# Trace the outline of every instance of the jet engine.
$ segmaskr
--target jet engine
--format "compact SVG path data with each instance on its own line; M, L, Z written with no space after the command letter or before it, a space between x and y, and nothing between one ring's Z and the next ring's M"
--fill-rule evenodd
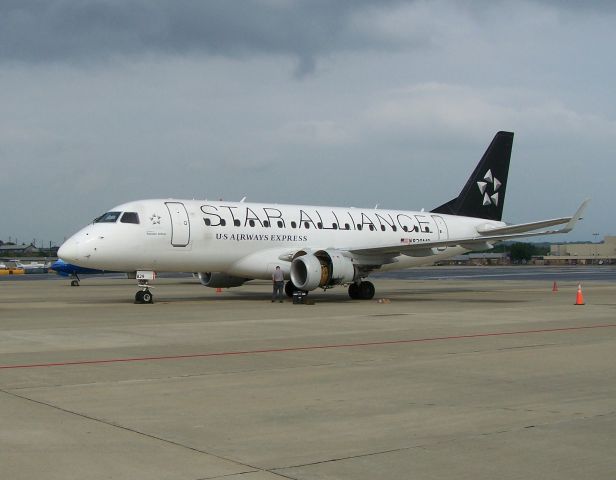
M327 288L337 285L350 283L354 281L356 274L355 267L351 259L344 256L340 251L332 250L323 250L312 253L306 254L301 254L292 261L290 273L292 282L298 290L310 291L320 287Z
M240 286L244 284L245 282L250 280L249 278L245 278L233 276L224 273L216 272L200 272L197 274L202 285L212 288L227 288Z

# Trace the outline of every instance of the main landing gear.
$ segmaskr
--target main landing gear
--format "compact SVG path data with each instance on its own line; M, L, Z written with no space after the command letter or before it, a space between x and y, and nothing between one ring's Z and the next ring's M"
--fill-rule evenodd
M358 283L351 283L348 288L348 293L351 299L365 300L369 300L373 298L375 294L375 288L373 283L369 281L362 281ZM285 285L285 292L288 297L291 298L293 297L293 293L298 290L296 286L289 280Z
M284 288L286 295L290 298L294 297L293 296L293 293L298 290L296 286L290 281L291 280L287 281Z
M76 287L80 286L80 280L77 274L75 273L71 275L72 280L71 281L71 285L72 287Z
M375 288L372 282L366 281L362 281L359 283L353 283L349 285L348 289L348 293L351 299L369 300L373 298L375 294Z

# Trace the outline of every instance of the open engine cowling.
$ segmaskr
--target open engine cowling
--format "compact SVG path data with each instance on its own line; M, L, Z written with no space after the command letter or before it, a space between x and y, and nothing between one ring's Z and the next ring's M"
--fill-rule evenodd
M217 272L199 272L198 275L200 281L202 285L212 288L227 288L240 286L250 279L228 275L228 274Z
M320 287L327 288L336 285L350 283L354 281L356 273L352 260L344 256L341 252L334 250L323 250L311 253L296 257L291 264L291 279L296 288L300 290L310 291Z

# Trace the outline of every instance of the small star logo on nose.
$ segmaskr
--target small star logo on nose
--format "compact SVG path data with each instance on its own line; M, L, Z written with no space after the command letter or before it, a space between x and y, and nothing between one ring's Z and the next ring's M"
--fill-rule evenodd
M161 217L156 214L153 214L150 218L151 221L153 225L162 223L161 222Z
M491 205L498 206L499 196L498 191L502 184L497 178L493 176L491 170L488 170L484 176L482 181L477 182L478 187L480 191L483 196L483 206L487 206ZM491 190L489 187L491 184Z

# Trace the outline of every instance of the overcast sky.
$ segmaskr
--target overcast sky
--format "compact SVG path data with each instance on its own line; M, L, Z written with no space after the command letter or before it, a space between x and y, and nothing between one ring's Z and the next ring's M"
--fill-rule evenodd
M613 201L616 184L616 27L616 3L605 1L517 1L249 0L245 1L129 0L5 0L0 3L0 240L60 242L101 213L129 200L164 197L238 200L247 195L247 201L428 210L456 196L497 130L516 132L503 219L511 223L571 215L584 198L593 198L584 220L572 234L549 240L593 240L593 233L616 234Z

